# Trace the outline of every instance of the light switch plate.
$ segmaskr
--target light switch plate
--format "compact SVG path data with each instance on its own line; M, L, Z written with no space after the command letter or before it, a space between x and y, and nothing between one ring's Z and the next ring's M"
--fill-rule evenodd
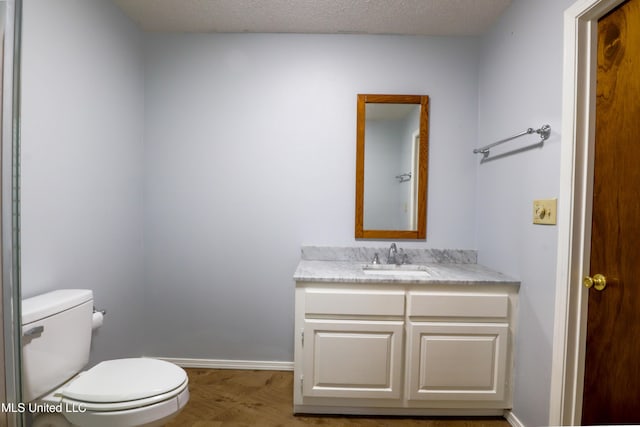
M557 220L557 199L542 199L533 201L533 224L555 225Z

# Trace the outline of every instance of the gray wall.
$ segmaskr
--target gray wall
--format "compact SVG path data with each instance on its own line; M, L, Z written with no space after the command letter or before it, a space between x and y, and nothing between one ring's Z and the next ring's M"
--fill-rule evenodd
M532 199L557 197L559 185L563 33L563 12L574 0L544 0L532 1L516 0L483 40L479 79L478 145L483 145L526 129L548 123L552 128L552 135L543 147L483 164L478 166L477 209L477 225L479 262L521 279L518 341L516 347L514 414L527 426L548 424L548 416L554 313L557 227L532 225ZM491 151L499 153L537 141L534 136L528 136Z
M169 34L147 34L145 48L145 138L146 170L145 201L146 293L148 304L147 354L178 357L262 360L293 360L293 274L302 244L354 245L354 221L356 93L396 93L431 95L429 226L427 242L401 245L443 248L474 248L475 159L468 150L476 134L478 40L471 38L437 38L384 36Z
M109 309L107 320L94 339L93 360L138 354L142 351L140 338L143 300L142 217L143 69L139 31L110 1L58 0L25 0L24 9L22 86L22 204L22 295L27 297L58 288L88 288L94 290L96 305Z
M466 38L258 35L149 35L143 48L139 32L110 1L29 0L25 1L22 133L22 221L23 295L27 297L56 288L83 287L94 289L98 306L109 308L109 315L94 341L94 360L137 354L184 357L273 360L292 360L293 274L301 244L353 245L356 93L425 93L432 96L428 247L470 248L474 246L474 158L463 154L476 133L477 61L478 40ZM422 241L404 246L426 246Z

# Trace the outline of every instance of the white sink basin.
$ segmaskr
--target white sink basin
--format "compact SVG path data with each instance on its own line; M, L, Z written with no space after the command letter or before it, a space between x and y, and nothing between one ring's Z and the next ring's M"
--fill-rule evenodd
M377 275L400 276L410 276L427 277L431 275L431 274L426 266L414 265L376 264L364 265L362 269L364 274Z

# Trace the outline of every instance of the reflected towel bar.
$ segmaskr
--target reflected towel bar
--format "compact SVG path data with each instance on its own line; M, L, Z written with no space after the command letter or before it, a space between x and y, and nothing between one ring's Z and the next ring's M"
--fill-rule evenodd
M409 173L405 173L395 176L395 178L400 182L398 183L402 183L410 181L412 175L409 171Z
M542 139L538 142L541 143L548 139L550 135L551 127L547 124L536 130L530 128L520 133L515 135L495 142L480 148L477 148L472 151L476 154L481 153L483 154L483 159L488 157L490 153L490 148L498 145L512 140L528 134L536 133L540 135Z

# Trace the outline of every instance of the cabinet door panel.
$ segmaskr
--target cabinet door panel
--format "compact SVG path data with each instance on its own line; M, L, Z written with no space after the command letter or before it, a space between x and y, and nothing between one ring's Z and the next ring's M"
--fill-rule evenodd
M409 398L413 400L477 400L500 401L505 399L505 389L507 356L508 324L467 323L410 323L410 352L408 377L409 391Z
M303 391L304 396L325 397L387 398L399 398L402 378L403 321L319 321L306 319L304 328Z

